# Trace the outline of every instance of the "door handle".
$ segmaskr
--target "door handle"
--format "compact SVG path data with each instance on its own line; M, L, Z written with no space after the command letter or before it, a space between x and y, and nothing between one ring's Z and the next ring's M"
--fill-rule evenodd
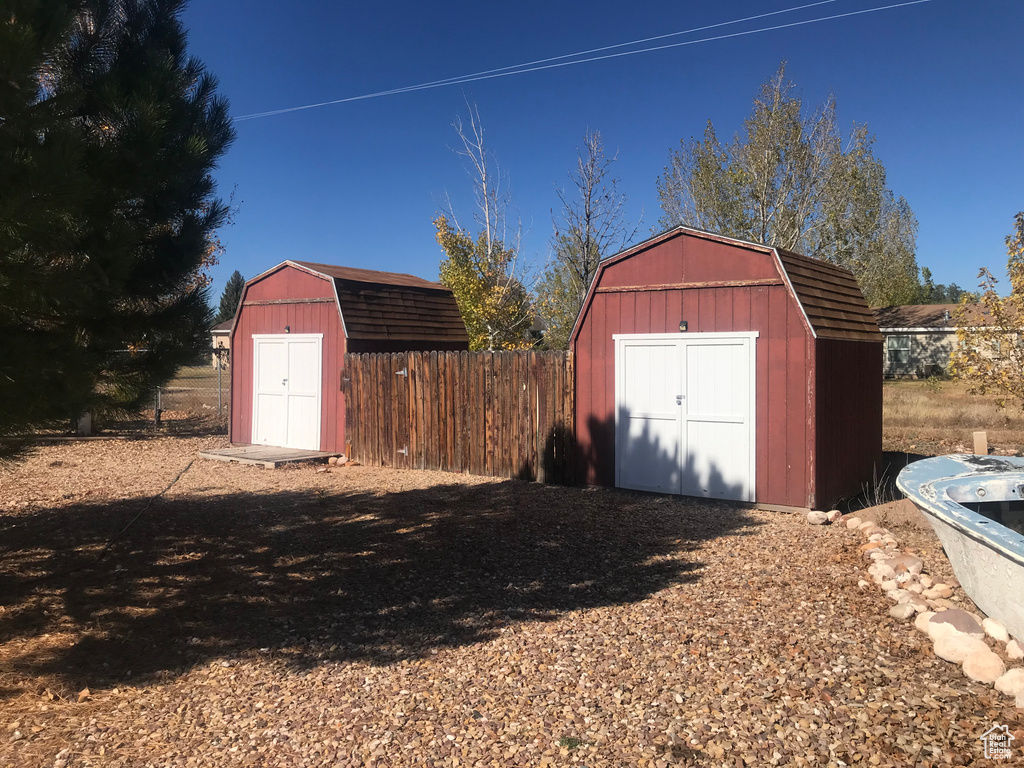
M282 386L285 386L287 383L287 378L286 378L282 380Z
M676 396L676 403L677 405L681 405L685 396L681 394Z

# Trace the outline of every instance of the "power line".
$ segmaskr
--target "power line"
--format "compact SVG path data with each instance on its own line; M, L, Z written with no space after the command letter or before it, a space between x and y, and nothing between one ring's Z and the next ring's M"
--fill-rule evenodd
M926 3L933 0L913 0L826 16L697 39L578 59L573 57L695 32L803 9L836 1L832 0L821 0L819 2L759 15L625 43L617 44L506 67L351 97L245 115L235 118L234 121L245 121L327 106L460 84L552 69L639 54L717 41L790 28ZM575 60L562 61L571 58Z
M534 71L526 68L561 60L584 56L600 52L713 29L832 3L838 0L820 0L814 2L781 10L774 11L676 32L644 38L624 43L615 44L493 69L485 70L470 74L436 80L414 85L353 97L297 107L274 110L242 116L234 119L241 121L352 101L360 100L473 81L497 73L517 74L523 72Z
M694 33L801 10L808 8L837 2L839 0L820 0L814 2L781 10L763 13L730 21L712 24L681 31L653 36L628 42L609 45L557 56L540 59L529 62L481 71L471 74L437 80L415 86L398 89L389 92L403 92L408 88L417 88L428 85L438 85L462 82L467 78L474 78L499 72L514 70L566 59L598 53L603 51L651 42L658 40Z

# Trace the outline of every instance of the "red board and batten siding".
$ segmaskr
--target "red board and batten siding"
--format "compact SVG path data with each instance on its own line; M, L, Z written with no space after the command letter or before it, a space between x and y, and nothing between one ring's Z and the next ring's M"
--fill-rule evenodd
M287 325L291 334L322 334L321 427L321 451L344 452L344 403L340 391L340 370L345 348L345 337L342 329L332 281L292 267L285 267L247 285L232 335L232 386L230 442L240 444L252 444L254 334L283 334Z
M646 252L605 266L579 327L574 344L576 379L576 426L584 479L588 484L612 486L615 478L614 333L677 333L681 320L688 322L688 332L756 331L756 469L755 492L759 502L801 507L811 506L814 495L814 432L815 424L812 337L798 303L791 296L771 254L693 237L677 237L653 244ZM722 284L755 281L755 285L726 285ZM684 284L675 290L666 286Z
M879 343L819 338L816 343L817 402L816 406L817 438L816 442L818 494L824 503L846 496L872 481L881 473L883 346Z

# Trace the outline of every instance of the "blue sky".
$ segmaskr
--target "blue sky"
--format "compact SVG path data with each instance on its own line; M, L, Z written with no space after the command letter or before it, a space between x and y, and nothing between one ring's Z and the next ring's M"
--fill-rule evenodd
M431 222L449 194L462 220L471 216L470 179L452 148L456 139L450 124L470 100L479 106L489 147L506 173L526 231L522 255L539 266L547 257L556 184L563 185L586 129L600 130L608 150L620 154L614 169L629 199L628 214L635 220L643 213L642 237L658 224L656 180L681 139L701 134L709 118L723 138L734 134L750 111L753 95L784 59L806 102L817 104L834 92L842 127L867 122L894 193L905 196L919 219L918 263L931 268L937 281L974 288L979 266L1005 272L1005 242L1015 212L1024 209L1024 2L1020 0L932 0L923 4L586 64L336 105L236 123L238 138L216 172L222 196L236 189L237 221L221 233L228 252L213 272L215 301L235 268L248 278L288 258L410 273L435 280L441 256ZM359 3L220 0L194 3L184 13L191 49L218 78L235 116L366 94L678 31L800 5L801 0L721 0L717 2L589 2L445 3L403 2ZM690 36L703 37L888 5L885 0L838 0L824 5Z

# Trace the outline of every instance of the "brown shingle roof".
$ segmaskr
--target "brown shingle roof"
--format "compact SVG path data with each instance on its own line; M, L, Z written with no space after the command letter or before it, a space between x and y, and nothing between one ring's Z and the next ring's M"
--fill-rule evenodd
M297 265L333 279L339 302L346 335L349 339L401 341L438 341L468 343L468 335L452 291L442 285L411 275L296 261Z
M420 278L410 274L386 272L303 261L293 261L293 263L338 280L384 285L431 289L449 291L443 285Z
M881 328L950 328L956 326L955 315L958 304L934 304L930 305L899 305L873 309L877 324Z
M844 268L819 260L782 250L776 249L781 263L810 324L818 337L862 341L881 341L880 331L852 272Z

